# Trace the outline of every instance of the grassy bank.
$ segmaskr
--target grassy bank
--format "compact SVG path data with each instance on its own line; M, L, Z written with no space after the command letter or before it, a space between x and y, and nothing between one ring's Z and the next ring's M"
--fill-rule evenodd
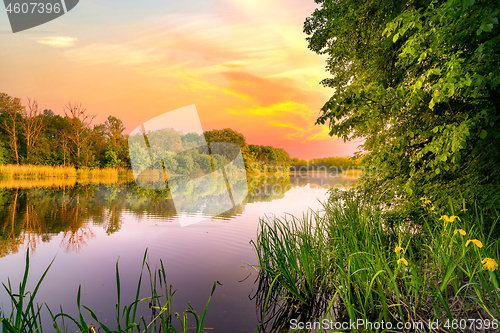
M152 332L193 332L200 333L204 332L203 323L210 301L218 282L214 282L211 294L200 316L188 303L188 308L181 314L173 311L172 300L175 292L167 282L165 267L160 259L160 268L152 270L146 259L148 254L146 250L143 261L134 301L130 304L124 306L120 303L121 295L119 266L117 260L116 267L116 287L117 292L116 315L116 323L101 322L95 313L80 302L82 289L81 285L76 295L76 301L78 316L74 317L62 311L58 313L52 312L45 303L45 307L52 318L53 324L52 331L59 332L68 332L68 324L76 328L80 332L84 333L107 332L111 333ZM6 333L22 333L43 332L42 310L45 308L35 302L35 297L39 288L52 264L44 272L33 291L26 290L27 280L30 263L28 251L26 258L25 273L18 290L14 291L9 280L8 285L2 284L10 297L12 310L9 316L0 310L0 328ZM149 297L140 298L143 275L144 271L149 278ZM139 308L145 308L146 303L149 307L150 315L144 317L138 315ZM91 316L92 320L84 319Z
M56 177L59 178L69 178L78 176L75 167L53 166L23 165L9 165L0 165L0 179L39 179Z
M305 313L309 321L325 318L339 322L362 319L378 322L422 323L422 329L413 327L405 331L464 331L454 324L463 318L467 327L488 319L490 330L500 321L500 277L498 266L500 255L500 240L483 228L481 212L477 207L450 207L448 215L441 216L431 213L434 209L430 200L423 197L420 203L429 213L420 226L409 221L393 227L385 225L374 207L348 195L336 194L325 206L322 214L311 214L300 219L261 221L258 239L254 244L258 257L262 282L260 287L261 299L280 304L273 309L269 308L263 310L263 326L278 327L284 324L290 327L290 319ZM440 324L438 329L434 329L429 325L438 319ZM355 331L377 331L362 326ZM270 316L270 310L278 313Z
M121 178L132 178L132 171L128 169L118 168L111 168L93 169L83 168L77 169L73 167L57 166L20 165L0 165L0 181L25 180L74 179L73 178L80 180L91 179L113 180Z

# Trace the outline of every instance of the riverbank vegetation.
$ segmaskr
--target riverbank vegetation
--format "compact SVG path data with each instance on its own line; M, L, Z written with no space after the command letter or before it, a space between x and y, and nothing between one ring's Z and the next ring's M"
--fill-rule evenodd
M500 253L500 241L484 223L482 209L474 205L449 206L447 215L434 215L434 203L425 197L417 203L422 213L422 220L391 226L383 219L383 213L361 196L353 196L351 192L334 191L321 214L312 212L302 218L292 218L261 221L258 238L253 244L258 257L261 279L258 294L274 306L266 310L274 315L263 314L263 331L269 332L278 327L287 327L292 319L300 319L304 322L327 318L335 322L355 322L359 319L372 322L391 322L395 329L397 322L412 323L422 322L422 328L405 330L424 332L437 331L438 327L430 327L431 323L440 320L439 330L457 331L458 325L478 328L488 320L490 329L500 326L500 272L498 268ZM368 329L357 328L361 331L377 331ZM457 318L467 321L458 323Z
M221 151L219 160L212 159L205 143L209 145L210 151L218 149L217 142L236 144L241 150L246 172L252 175L281 172L288 173L290 169L309 170L320 167L335 168L339 174L348 168L357 167L359 163L347 157L333 157L306 161L290 158L289 154L283 149L270 146L248 144L242 134L229 128L218 130L205 131L202 136L196 133L182 133L170 128L148 133L148 147L142 134L131 137L123 133L125 129L122 120L110 115L103 124L93 124L94 117L81 103L70 103L64 107L64 116L58 115L49 109L42 109L35 100L28 99L27 105L23 105L19 99L0 92L0 176L6 178L15 178L72 177L76 174L98 174L107 173L113 168L121 170L132 168L132 162L150 163L151 159L160 161L159 156L165 159L164 166L169 175L194 175L206 172L218 163L229 162L234 154L225 150ZM108 171L88 171L102 169Z
M328 56L327 69L332 76L322 82L333 94L321 110L317 123L330 125L330 134L347 140L364 138L359 164L364 170L357 188L344 194L333 192L322 213L290 221L277 219L263 222L255 245L261 270L261 297L276 305L275 314L262 323L270 328L289 327L289 319L300 317L308 321L326 316L335 321L362 319L377 322L423 323L425 327L407 326L406 331L498 331L500 295L498 266L500 255L500 144L500 68L497 50L500 46L499 10L496 1L370 1L363 3L318 1L319 8L305 21L304 30L308 35L309 48L316 53ZM358 327L354 331L371 331L384 330L379 328ZM330 304L317 303L329 296ZM441 323L434 328L429 324L437 320Z
M49 166L27 165L15 165L10 164L6 165L0 165L0 181L13 180L44 180L52 178L62 179L75 178L82 180L87 178L96 179L113 179L121 177L124 178L129 178L132 176L131 171L123 168L101 168L95 169L83 168L77 169L71 166Z
M82 286L80 286L76 294L77 313L72 315L60 309L60 312L53 312L47 305L43 306L35 303L35 297L55 258L39 279L33 291L27 290L28 275L30 265L29 250L26 255L25 272L18 291L14 290L10 282L3 286L8 294L11 301L11 307L10 314L5 313L5 309L0 308L0 328L7 333L43 332L43 326L47 331L47 325L44 326L43 315L49 315L52 319L52 329L56 332L66 332L75 329L83 333L94 333L99 331L124 333L139 332L161 332L182 333L193 332L200 333L204 332L204 321L209 304L217 285L221 285L218 281L214 282L212 290L201 315L189 304L186 310L181 314L174 312L172 304L175 291L168 283L165 267L160 259L159 267L152 269L147 260L147 249L143 260L133 303L122 306L121 302L122 296L119 268L119 262L116 263L116 289L117 293L116 314L116 323L112 323L108 320L99 319L95 312L81 303ZM149 291L144 295L143 276L145 272L149 279ZM149 315L139 315L140 312Z
M64 116L57 115L50 109L42 109L35 100L29 99L25 106L19 99L0 92L0 174L9 178L11 174L23 177L30 175L35 177L58 176L67 177L74 176L74 169L103 169L120 168L131 169L131 159L150 161L151 153L168 158L169 162L167 166L171 174L186 175L210 168L210 160L206 144L221 142L236 144L240 148L246 169L262 170L267 167L279 167L287 171L290 165L290 157L285 150L269 146L248 145L242 134L230 129L205 131L202 135L194 133L182 133L169 128L148 134L150 143L154 142L153 136L163 141L161 147L151 146L148 152L143 135L131 137L123 133L125 129L122 120L110 115L103 124L93 124L95 117L80 103L70 103L64 107ZM156 147L166 150L168 146L169 151L154 151ZM134 147L129 153L129 145ZM182 150L183 154L175 155ZM5 166L14 165L23 167ZM24 165L33 165L25 168Z
M304 30L308 35L309 48L314 52L328 56L327 68L332 76L321 82L332 89L332 96L324 105L317 123L330 125L331 135L348 140L364 137L360 166L373 171L365 173L363 185L367 191L380 194L379 201L391 209L384 210L385 218L403 222L408 217L416 218L419 209L413 204L425 195L439 201L439 207L446 207L450 198L456 205L464 199L485 208L484 219L490 226L495 217L494 207L499 207L500 191L500 175L498 166L500 162L500 123L499 119L500 69L497 51L500 41L496 1L466 1L448 0L437 3L430 1L368 2L362 6L349 2L338 3L319 0L320 8L305 21Z
M339 174L345 171L354 169L358 169L360 164L360 158L356 159L351 157L342 157L336 156L334 157L318 158L310 160L306 160L295 158L291 159L291 170L300 172L304 171L319 170L324 170L329 173L337 173Z

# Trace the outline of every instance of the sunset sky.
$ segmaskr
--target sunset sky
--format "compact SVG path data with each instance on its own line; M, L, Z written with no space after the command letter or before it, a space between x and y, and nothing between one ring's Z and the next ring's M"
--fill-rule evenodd
M313 0L188 0L183 2L171 0L82 0L75 8L63 16L45 24L16 34L12 33L5 8L0 8L0 91L21 99L25 104L28 97L37 99L41 107L63 115L63 106L70 102L81 102L91 114L97 115L93 124L102 123L109 114L124 121L127 133L151 118L175 109L195 104L204 130L231 128L243 134L247 143L273 146L286 149L292 157L307 159L330 156L347 156L356 151L360 141L345 143L341 140L328 136L328 126L314 125L320 109L332 93L318 83L329 75L324 69L326 58L317 55L308 49L302 29L305 18L315 10Z

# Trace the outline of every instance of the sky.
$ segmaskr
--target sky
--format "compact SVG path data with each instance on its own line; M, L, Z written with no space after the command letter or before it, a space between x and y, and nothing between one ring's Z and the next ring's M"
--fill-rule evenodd
M195 104L204 130L230 128L243 134L249 144L269 145L287 150L292 158L310 159L331 156L348 156L356 152L361 141L347 142L328 135L328 125L315 125L320 109L332 94L331 90L320 85L320 81L330 75L325 70L325 56L319 56L307 48L306 35L302 32L304 20L317 8L312 0L132 0L81 0L75 8L59 18L34 28L13 34L4 7L0 7L0 91L19 98L26 104L28 98L36 98L41 108L63 115L64 106L70 103L82 103L89 114L96 115L93 125L103 123L110 114L122 120L128 133L145 122L164 113Z

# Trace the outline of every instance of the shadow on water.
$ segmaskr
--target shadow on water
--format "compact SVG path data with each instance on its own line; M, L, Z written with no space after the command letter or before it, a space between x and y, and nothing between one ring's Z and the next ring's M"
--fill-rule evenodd
M249 297L256 302L256 313L259 320L258 332L267 333L286 333L290 331L291 321L302 322L307 322L314 318L320 318L324 316L327 310L331 300L321 295L317 297L307 306L294 299L283 297L279 292L272 280L264 274L259 274L257 279L258 283L257 291Z

